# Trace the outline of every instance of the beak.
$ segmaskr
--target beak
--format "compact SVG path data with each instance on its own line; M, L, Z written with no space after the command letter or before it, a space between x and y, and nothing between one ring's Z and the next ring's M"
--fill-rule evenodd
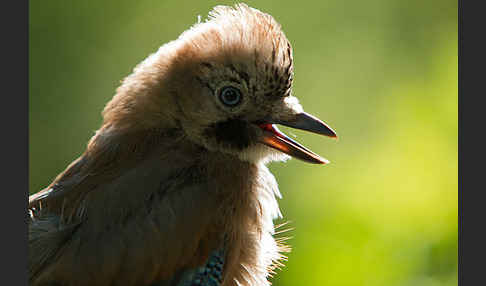
M294 119L289 121L275 120L271 123L265 123L258 125L263 131L263 135L261 139L261 143L278 150L303 161L316 164L324 164L329 163L329 161L321 157L279 131L274 124L279 124L294 128L308 131L337 139L337 134L326 124L317 118L304 112L297 115Z

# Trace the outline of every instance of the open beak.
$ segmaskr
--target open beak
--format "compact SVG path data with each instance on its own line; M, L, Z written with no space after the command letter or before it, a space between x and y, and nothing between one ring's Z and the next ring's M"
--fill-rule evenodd
M329 161L321 157L279 131L274 124L278 124L319 134L334 138L337 138L337 134L332 129L319 119L305 112L298 114L292 121L282 121L276 120L271 123L264 123L258 126L264 131L260 142L285 153L291 156L309 163L322 164L330 163Z

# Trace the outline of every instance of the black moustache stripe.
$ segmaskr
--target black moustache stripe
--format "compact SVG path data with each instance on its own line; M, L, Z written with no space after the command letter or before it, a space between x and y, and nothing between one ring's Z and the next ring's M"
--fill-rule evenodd
M238 119L228 119L230 120L222 121L218 122L211 125L205 129L204 134L210 138L216 138L217 141L229 147L234 148L240 150L247 148L251 145L252 139L256 137L255 131L253 130L248 122Z

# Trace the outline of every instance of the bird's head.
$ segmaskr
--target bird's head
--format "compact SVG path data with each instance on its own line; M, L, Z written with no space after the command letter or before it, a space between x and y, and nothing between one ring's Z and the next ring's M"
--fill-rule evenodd
M245 161L273 160L284 159L286 154L311 163L327 163L327 161L280 132L274 124L279 124L336 138L335 132L320 120L304 112L296 97L292 96L293 64L292 48L278 23L269 15L239 3L236 7L216 6L207 21L198 23L185 32L176 40L165 45L135 68L134 73L126 78L113 99L104 110L105 124L123 129L165 127L175 127L182 129L188 139L212 151L235 155Z

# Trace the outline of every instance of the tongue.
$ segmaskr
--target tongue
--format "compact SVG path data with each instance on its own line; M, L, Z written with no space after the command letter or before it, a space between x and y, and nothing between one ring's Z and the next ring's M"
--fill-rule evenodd
M260 124L259 126L264 132L261 142L266 145L289 155L298 159L311 163L320 164L324 164L329 163L329 161L321 157L292 139L285 135L284 133L280 132L274 124Z

